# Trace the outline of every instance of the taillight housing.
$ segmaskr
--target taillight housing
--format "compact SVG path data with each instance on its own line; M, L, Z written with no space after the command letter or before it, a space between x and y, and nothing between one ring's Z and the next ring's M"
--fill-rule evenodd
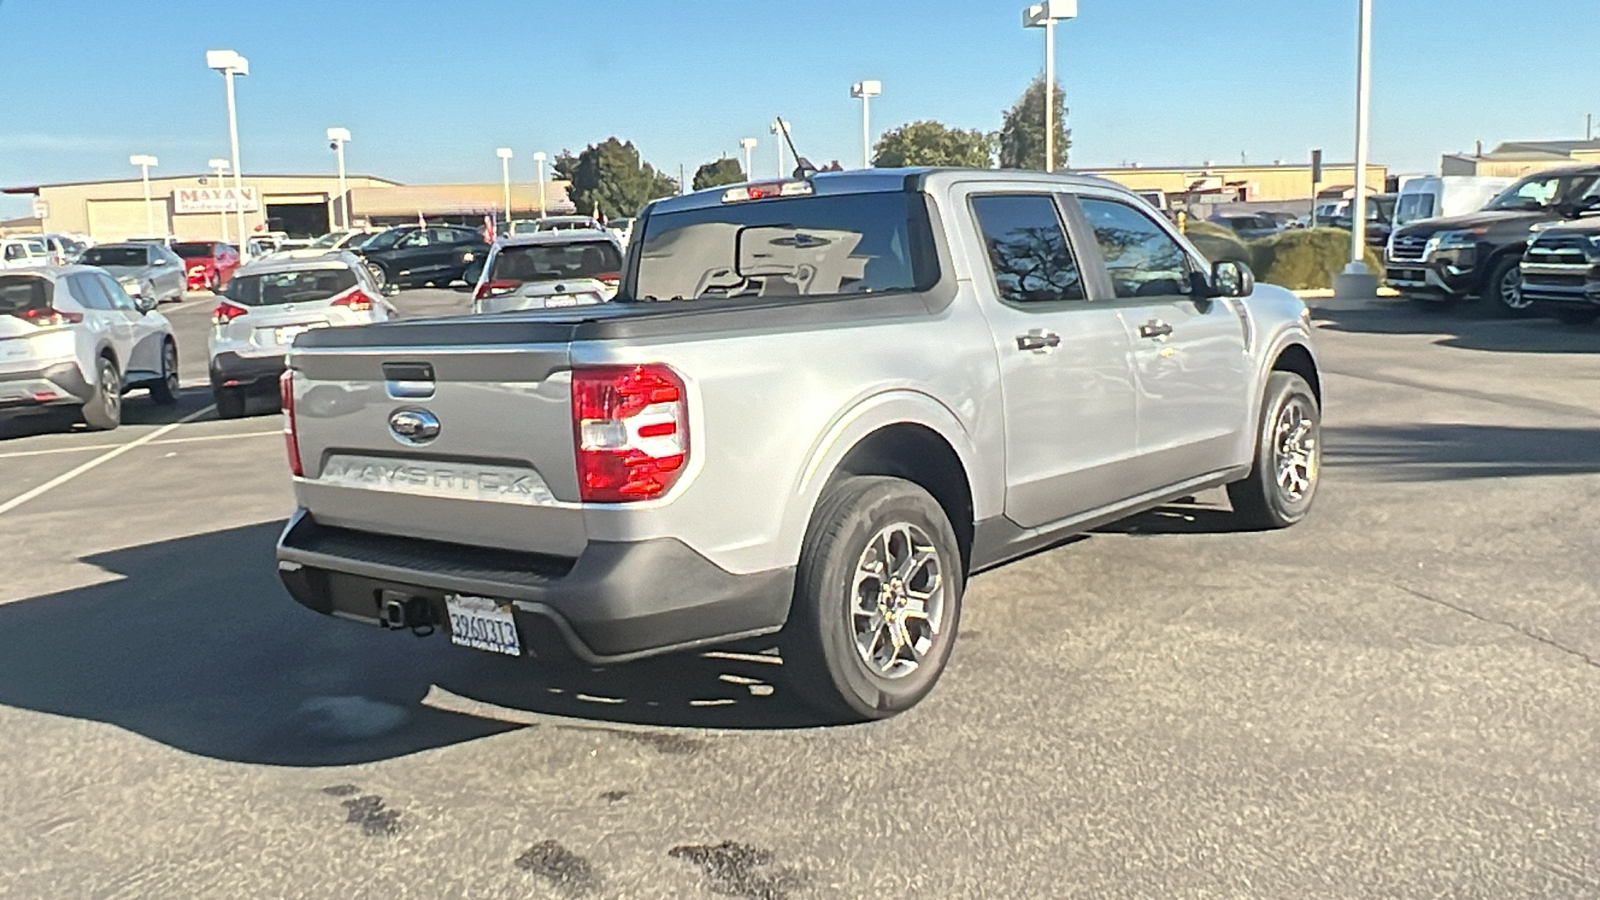
M359 312L371 311L374 300L359 289L352 289L351 291L331 301L331 305L347 308L352 311Z
M521 286L522 282L511 280L495 280L483 283L476 290L474 298L479 300L503 295L514 291Z
M620 272L605 272L592 276L597 280L601 282L607 287L614 290L618 288L620 284Z
M284 433L288 462L292 474L297 477L302 477L304 473L298 442L294 396L293 369L286 369L280 377L280 403L284 416Z
M213 322L217 325L224 325L239 317L249 313L249 308L225 301L217 306L213 314Z
M687 393L682 378L669 367L658 363L627 366L585 366L572 370L572 410L578 478L581 500L592 503L617 503L656 499L666 494L684 471L690 449Z
M20 315L23 320L37 327L50 327L83 322L83 314L75 312L63 311L48 307L35 307L21 311Z

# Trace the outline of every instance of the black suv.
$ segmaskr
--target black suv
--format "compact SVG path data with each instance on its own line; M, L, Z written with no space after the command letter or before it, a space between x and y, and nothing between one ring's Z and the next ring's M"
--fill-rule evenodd
M1488 299L1504 314L1518 314L1532 305L1522 292L1519 264L1532 237L1546 226L1576 218L1600 197L1600 165L1539 172L1525 176L1488 203L1482 211L1462 216L1423 220L1397 229L1389 241L1386 256L1386 279L1389 285L1413 296L1452 303L1472 294Z
M1547 307L1562 322L1574 325L1586 325L1600 319L1600 216L1551 227L1537 233L1521 262L1521 298L1526 302Z
M407 225L389 229L370 238L352 251L364 258L368 268L381 287L391 284L402 287L430 284L445 287L456 281L474 281L490 248L479 229L461 226L437 225Z

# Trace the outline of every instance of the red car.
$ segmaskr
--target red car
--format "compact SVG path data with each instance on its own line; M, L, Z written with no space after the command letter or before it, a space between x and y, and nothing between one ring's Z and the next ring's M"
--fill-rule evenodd
M219 294L226 286L234 270L241 264L238 252L233 246L218 242L182 242L171 245L171 249L184 260L188 290L205 290Z

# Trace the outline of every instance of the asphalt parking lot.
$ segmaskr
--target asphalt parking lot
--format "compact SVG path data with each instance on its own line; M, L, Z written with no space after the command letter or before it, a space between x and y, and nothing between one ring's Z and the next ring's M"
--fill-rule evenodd
M11 428L0 442L0 538L7 550L0 621L0 897L341 897L1600 897L1600 334L1600 329L1414 309L1395 301L1318 312L1327 399L1326 476L1313 518L1286 533L1230 533L1216 492L1136 518L973 580L951 669L928 702L884 724L820 728L784 692L779 658L759 652L676 658L612 670L550 673L519 662L317 616L291 603L275 580L272 544L291 505L276 414L218 422L203 383L210 300L200 295L167 310L177 325L187 392L175 409L129 398L124 427L111 433ZM397 300L408 315L462 308L466 293L412 290Z

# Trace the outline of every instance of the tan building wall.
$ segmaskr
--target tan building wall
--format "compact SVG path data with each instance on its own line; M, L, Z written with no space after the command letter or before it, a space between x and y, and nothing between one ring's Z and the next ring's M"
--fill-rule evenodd
M222 213L177 214L174 210L174 193L180 188L219 187L216 176L188 176L152 177L150 181L154 229L148 227L141 179L57 184L5 190L11 194L35 194L49 205L49 215L41 226L46 231L86 233L101 243L134 237L172 235L182 239L220 239L225 235ZM245 213L246 227L253 233L265 230L271 206L320 204L325 210L328 224L338 222L335 203L339 188L337 176L247 175L242 180L245 187L256 189L260 198L259 209ZM348 176L346 182L350 190L390 186L396 183L371 176ZM226 236L237 242L236 215L227 215ZM221 181L222 186L232 186L232 178Z
M1081 173L1102 176L1135 190L1160 190L1170 194L1229 192L1242 189L1245 193L1244 200L1253 202L1303 200L1313 197L1310 164L1298 165L1226 166L1203 166L1176 168L1128 167L1076 170ZM1354 164L1332 164L1323 166L1323 179L1318 188L1354 185ZM1369 164L1367 178L1374 191L1382 191L1388 172L1386 166Z
M1574 154L1569 157L1510 158L1490 156L1482 157L1455 155L1444 155L1441 164L1441 174L1446 175L1472 175L1516 178L1534 172L1558 168L1564 168L1600 161L1600 155L1584 154Z
M426 216L503 216L506 200L504 183L455 183L442 184L405 185L351 189L351 204L355 218L378 221L413 220L419 214ZM576 210L568 198L568 182L547 180L544 184L544 202L541 208L537 183L518 182L511 185L511 207L513 218L536 217L543 210L548 215L572 214Z

